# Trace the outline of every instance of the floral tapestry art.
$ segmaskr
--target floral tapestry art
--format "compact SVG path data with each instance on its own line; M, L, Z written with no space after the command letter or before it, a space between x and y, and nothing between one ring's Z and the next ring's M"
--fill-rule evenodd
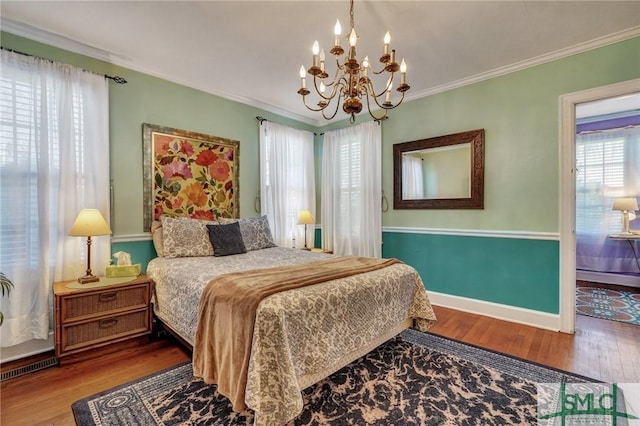
M145 154L150 151L151 180L146 187L150 189L152 202L152 214L145 214L145 230L151 226L151 220L159 220L161 215L176 217L188 217L206 220L213 220L219 217L238 217L238 160L239 142L213 136L144 124L145 142Z

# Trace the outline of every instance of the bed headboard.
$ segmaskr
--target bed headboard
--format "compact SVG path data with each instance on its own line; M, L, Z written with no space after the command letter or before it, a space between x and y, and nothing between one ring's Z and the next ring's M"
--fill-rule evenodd
M144 232L150 232L152 222L164 214L175 217L189 217L212 220L218 217L239 218L239 141L204 134L143 123L143 144L144 150L143 171Z

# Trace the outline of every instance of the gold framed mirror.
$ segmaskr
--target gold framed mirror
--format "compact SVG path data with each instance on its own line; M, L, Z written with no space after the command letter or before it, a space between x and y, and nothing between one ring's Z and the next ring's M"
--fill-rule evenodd
M484 209L484 128L459 133L395 144L393 146L394 180L394 209Z

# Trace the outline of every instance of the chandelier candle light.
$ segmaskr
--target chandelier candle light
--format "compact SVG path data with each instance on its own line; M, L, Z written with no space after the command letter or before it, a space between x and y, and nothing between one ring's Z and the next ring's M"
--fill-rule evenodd
M380 71L373 71L367 55L360 64L356 57L356 45L358 37L354 27L354 1L350 0L350 18L351 30L348 38L349 50L343 64L340 64L340 57L344 52L340 41L342 29L339 20L335 26L335 41L330 53L335 56L337 68L332 82L326 80L329 76L325 69L325 53L320 48L318 41L314 42L312 50L313 56L312 65L307 71L302 65L300 69L301 87L297 92L302 96L304 105L311 111L320 111L325 119L329 120L334 119L342 98L344 112L350 115L350 122L355 123L355 115L361 112L363 107L361 99L366 99L368 113L376 120L383 120L387 115L387 111L400 105L404 99L405 93L411 88L406 82L406 64L403 58L400 66L395 60L395 49L390 49L390 35L388 30L384 37L383 55L378 60L384 65ZM313 84L316 95L320 98L316 108L307 104L306 96L312 92L306 87L306 72L313 77ZM387 71L388 76L385 88L377 94L369 75L377 75ZM395 89L403 95L395 105L391 101L391 92L394 81L394 76L400 70L400 85ZM382 110L381 114L376 115L372 110L371 100ZM329 107L335 99L335 106ZM384 102L380 101L384 95ZM331 92L326 94L328 88Z

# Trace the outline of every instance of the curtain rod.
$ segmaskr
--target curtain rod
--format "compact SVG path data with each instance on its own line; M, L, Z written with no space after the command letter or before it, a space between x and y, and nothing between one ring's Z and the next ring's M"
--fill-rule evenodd
M260 116L256 116L256 118L260 123L261 126L264 121L269 121L274 122ZM380 125L382 121L387 120L388 118L388 116L382 117L384 118L373 120L379 125ZM324 132L320 133L315 133L314 131L314 135L324 135Z
M260 116L256 116L256 118L260 123L260 125L262 125L264 121L273 122L275 121L269 120ZM316 132L312 133L317 136L318 135L324 135L324 133L314 133ZM281 124L280 122L279 124Z
M98 73L84 69L82 71L88 72L99 75L101 75L105 78L113 81L118 84L126 84L127 80L122 77L118 76L112 76L104 74ZM3 47L0 47L0 49L4 50L25 56L39 59L48 61L51 63L61 63L50 59L37 56L19 51Z

